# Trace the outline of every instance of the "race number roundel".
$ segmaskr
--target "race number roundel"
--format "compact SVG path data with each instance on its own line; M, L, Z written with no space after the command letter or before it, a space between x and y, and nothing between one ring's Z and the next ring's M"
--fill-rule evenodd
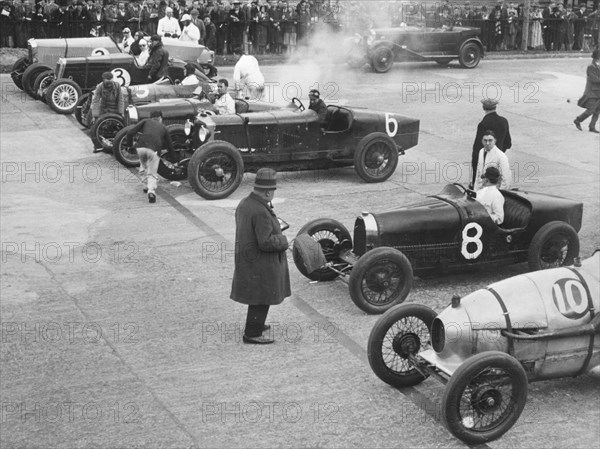
M560 279L553 284L552 293L554 304L560 313L567 318L575 320L580 318L589 312L588 298L586 290L582 283L578 280L574 279Z
M108 55L109 53L109 52L106 48L100 47L93 49L91 53L91 56L101 56Z
M478 223L470 222L463 228L462 235L462 240L461 253L464 258L469 260L473 260L479 257L483 250L483 242L480 240L483 233L483 229Z
M131 81L131 77L127 70L121 68L117 68L110 71L113 75L113 80L117 82L122 86L129 86L129 85Z

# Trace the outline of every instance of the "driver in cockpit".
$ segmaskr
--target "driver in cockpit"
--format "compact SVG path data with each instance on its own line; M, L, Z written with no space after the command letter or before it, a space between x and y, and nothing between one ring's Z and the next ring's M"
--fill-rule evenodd
M327 107L324 101L320 97L320 93L317 89L313 89L309 91L309 109L315 111L318 115L320 123L322 124L325 122L327 113Z
M494 223L498 225L502 224L504 220L504 198L502 194L498 189L498 184L501 174L497 167L489 166L481 177L484 186L476 192L476 200L483 205Z

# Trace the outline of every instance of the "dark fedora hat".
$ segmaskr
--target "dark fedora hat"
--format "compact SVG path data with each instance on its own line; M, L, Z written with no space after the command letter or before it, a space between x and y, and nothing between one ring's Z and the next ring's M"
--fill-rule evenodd
M276 189L276 171L270 168L260 168L257 172L253 187L257 188L266 189Z

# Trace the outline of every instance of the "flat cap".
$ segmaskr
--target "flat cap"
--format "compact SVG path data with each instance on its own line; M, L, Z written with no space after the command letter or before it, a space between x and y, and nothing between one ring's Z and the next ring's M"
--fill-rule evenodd
M481 104L482 103L484 109L488 110L492 110L495 109L498 104L498 101L494 99L485 98L481 100Z
M113 75L112 73L107 71L102 74L102 79L111 80L113 79Z

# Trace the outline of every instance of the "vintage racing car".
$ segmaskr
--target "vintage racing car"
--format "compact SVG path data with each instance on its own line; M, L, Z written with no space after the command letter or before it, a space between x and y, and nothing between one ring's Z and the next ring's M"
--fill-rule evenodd
M102 80L102 73L109 71L113 73L115 82L117 81L123 86L146 84L148 80L149 68L138 66L133 56L121 53L100 56L73 58L59 58L55 73L55 77L48 81L43 80L39 86L39 93L54 111L63 114L68 114L73 112L82 93L92 91ZM168 83L184 79L186 61L169 57L168 76Z
M220 199L229 196L240 184L244 172L255 172L262 167L273 167L280 171L324 169L336 167L354 166L360 177L368 182L383 182L395 172L399 155L418 144L419 120L393 113L369 111L365 109L329 105L327 111L327 118L321 124L315 111L305 109L301 101L294 97L294 109L276 109L260 112L250 112L231 115L215 115L201 114L194 123L188 122L185 130L191 138L188 149L191 154L187 168L188 180L196 193L207 199ZM116 136L113 145L115 156L122 150Z
M380 73L386 72L390 70L394 62L419 61L434 61L442 65L446 65L456 58L462 67L473 68L477 66L484 54L483 45L478 36L480 32L479 28L461 27L444 27L436 28L430 27L402 26L404 27L372 29L368 35L364 36L358 35L346 41L347 64L357 68L369 63L373 71Z
M600 250L596 252L581 264L576 258L575 265L519 275L496 283L463 297L453 296L451 305L438 315L430 308L417 304L400 304L382 315L372 330L368 343L368 359L375 374L383 381L395 387L415 386L430 375L446 384L442 400L442 420L451 433L471 446L498 438L510 429L519 418L527 400L527 382L600 373Z
M570 264L579 252L578 232L581 228L583 208L582 203L559 197L514 189L501 191L505 199L504 209L505 219L501 226L495 224L483 206L460 184L449 184L438 194L429 197L421 202L382 213L363 212L354 222L354 241L344 224L332 219L318 219L305 224L298 233L312 236L313 246L310 250L294 245L294 261L299 271L311 280L322 281L332 280L341 275L343 280L348 279L350 295L355 304L367 313L382 313L405 300L412 286L413 275L431 275L479 266L527 262L531 271ZM311 258L322 258L321 250L327 263L319 269Z
M38 39L28 39L28 56L17 60L13 66L11 76L15 85L35 98L39 86L42 82L49 83L47 77L52 76L59 58L97 56L123 53L117 43L110 37L72 38ZM191 42L185 42L174 39L164 38L163 43L170 56L189 62L196 62L206 74L216 74L216 70L213 65L214 59L214 52L201 45Z

